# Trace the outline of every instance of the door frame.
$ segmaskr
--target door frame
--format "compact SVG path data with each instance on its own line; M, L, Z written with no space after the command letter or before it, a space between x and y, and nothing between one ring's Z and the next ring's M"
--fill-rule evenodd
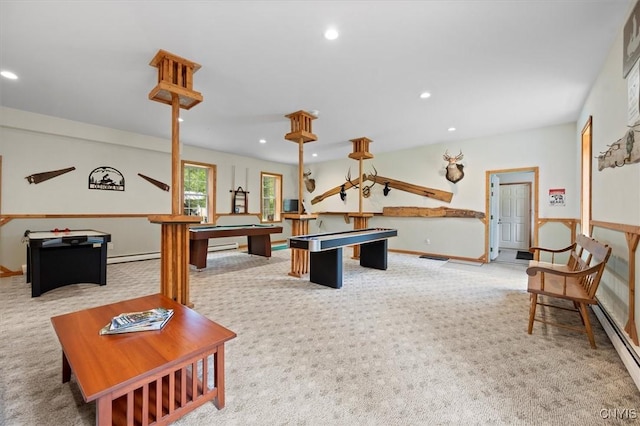
M491 175L497 174L516 173L533 173L533 187L531 191L532 204L531 213L531 219L532 225L531 234L533 238L533 246L538 245L539 217L539 167L526 167L522 168L518 168L494 170L490 170L486 171L485 182L485 217L484 221L485 227L485 251L482 260L486 263L490 263L489 240L490 235L491 193Z
M528 181L518 182L500 183L500 191L502 186L517 185L521 185L526 187L528 198L527 202L529 203L528 210L529 211L528 220L529 222L527 228L528 229L526 241L527 249L533 245L531 243L532 239L532 227L533 223L531 211L532 209L532 183ZM503 198L501 193L500 196L500 203L502 203Z
M500 191L495 191L494 188L499 188L500 184L500 177L496 174L491 174L489 177L490 192L489 190L489 213L486 217L488 218L488 225L489 233L488 237L489 241L489 246L487 259L489 263L492 261L496 260L499 254L499 242L500 234L499 236L500 229L498 221L499 220L500 198ZM496 247L496 252L492 253L493 247Z
M581 132L581 162L580 169L581 177L580 226L581 232L585 235L591 235L591 230L590 223L592 215L592 202L591 204L592 195L592 133L593 121L590 115Z

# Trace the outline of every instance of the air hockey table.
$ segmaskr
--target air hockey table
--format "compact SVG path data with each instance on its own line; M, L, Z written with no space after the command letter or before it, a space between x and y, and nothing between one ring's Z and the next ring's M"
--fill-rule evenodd
M46 292L67 285L81 283L93 283L106 286L107 245L111 240L111 234L94 230L66 230L24 232L27 240L27 280L32 286L32 297L37 297Z

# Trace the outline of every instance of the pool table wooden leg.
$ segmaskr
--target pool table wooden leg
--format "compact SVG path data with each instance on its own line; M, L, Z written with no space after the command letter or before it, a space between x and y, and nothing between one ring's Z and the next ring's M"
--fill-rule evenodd
M264 235L252 235L248 236L248 254L258 255L266 257L271 257L271 247L270 234Z
M195 266L198 269L202 269L206 268L207 259L208 243L208 239L200 239L198 240L190 240L189 261L190 264Z

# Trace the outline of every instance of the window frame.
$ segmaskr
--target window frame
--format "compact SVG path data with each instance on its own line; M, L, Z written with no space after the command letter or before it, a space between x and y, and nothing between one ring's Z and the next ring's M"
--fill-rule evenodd
M184 190L184 186L185 167L194 167L207 169L207 211L208 215L203 218L203 223L215 224L217 220L216 205L216 184L217 180L216 176L217 170L217 166L214 164L185 160L181 160L181 187L182 209L183 214L186 214L184 207L184 199L185 195Z
M283 220L282 214L283 192L282 190L283 186L283 175L278 173L268 172L261 171L260 178L260 223L281 223ZM264 178L276 178L275 191L276 191L274 204L275 210L273 220L269 220L264 210L265 201L264 186Z

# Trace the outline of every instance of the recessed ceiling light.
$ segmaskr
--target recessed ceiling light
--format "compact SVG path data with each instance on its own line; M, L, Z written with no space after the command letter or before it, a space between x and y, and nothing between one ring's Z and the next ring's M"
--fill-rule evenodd
M430 96L431 98L431 93L429 92L423 92L420 94L420 98L425 99L429 98Z
M450 127L447 129L449 132L453 132L456 131L456 128L454 127Z
M325 31L324 36L327 40L333 40L337 39L339 35L338 31L334 28L330 28Z
M319 115L319 111L314 109L315 110L310 110L309 113L315 117L317 118Z
M261 144L265 144L267 141L264 139L260 139L259 142Z
M0 75L8 79L16 80L18 77L15 73L5 70L1 71L0 70Z
M317 157L319 155L317 153L313 153L312 155L313 157Z
M181 122L185 121L181 118L178 118L179 123L180 122Z

